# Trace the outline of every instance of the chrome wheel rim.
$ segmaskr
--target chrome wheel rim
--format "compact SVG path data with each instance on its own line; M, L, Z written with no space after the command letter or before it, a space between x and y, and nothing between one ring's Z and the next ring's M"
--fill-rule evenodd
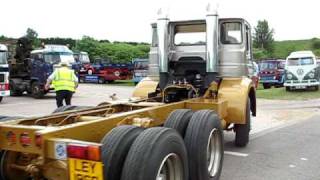
M207 146L207 158L208 172L210 176L211 177L215 177L217 174L220 168L220 164L222 156L222 148L221 136L218 129L214 128L210 133Z
M171 153L165 157L161 163L160 167L159 167L157 175L156 180L183 180L183 171L182 162L178 155L174 153Z

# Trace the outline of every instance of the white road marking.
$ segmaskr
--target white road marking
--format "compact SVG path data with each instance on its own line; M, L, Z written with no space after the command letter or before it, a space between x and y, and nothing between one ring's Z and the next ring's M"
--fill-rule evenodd
M295 168L296 166L297 165L290 164L289 167L291 168Z
M306 158L300 158L300 160L305 161L309 160Z
M224 154L230 155L234 156L245 157L249 156L249 154L236 152L228 151L224 151Z

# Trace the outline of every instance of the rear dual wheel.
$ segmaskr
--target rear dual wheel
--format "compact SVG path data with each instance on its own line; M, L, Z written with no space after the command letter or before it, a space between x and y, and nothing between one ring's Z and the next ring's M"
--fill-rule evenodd
M141 133L134 142L130 150L126 159L122 174L121 180L188 180L188 168L187 151L184 144L183 140L179 134L174 130L170 128L156 127L154 128L150 128Z
M12 168L11 166L14 164L22 166L25 166L29 164L30 162L30 157L27 155L22 153L11 151L0 151L0 180L29 180L30 178L29 174L26 172L17 168Z
M188 109L180 109L171 113L168 118L164 125L164 126L172 128L176 130L184 139L188 154L189 174L190 180L214 180L219 179L222 170L223 156L223 132L220 120L218 116L214 111L208 110L204 110L198 111L194 113Z
M223 156L224 153L223 149L223 131L221 125L220 119L216 113L210 110L202 110L195 112L191 118L187 128L184 140L188 151L189 163L189 168L190 180L215 180L219 179L222 170Z

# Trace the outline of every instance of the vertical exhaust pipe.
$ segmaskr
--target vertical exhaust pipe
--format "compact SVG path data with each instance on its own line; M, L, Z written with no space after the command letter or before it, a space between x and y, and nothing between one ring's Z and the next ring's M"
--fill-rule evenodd
M207 6L206 25L206 67L207 75L205 81L205 87L209 87L212 81L216 80L216 77L218 73L218 50L219 32L218 11L216 6L212 7L210 4Z
M168 15L163 13L161 8L158 13L157 27L158 43L158 57L160 76L160 83L159 85L162 90L166 85L168 81L168 50L169 43L168 30L169 20Z

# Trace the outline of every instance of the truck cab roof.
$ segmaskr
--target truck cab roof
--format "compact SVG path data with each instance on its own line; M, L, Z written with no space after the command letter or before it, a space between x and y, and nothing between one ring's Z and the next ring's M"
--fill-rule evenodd
M73 52L66 46L62 45L44 45L46 46L42 49L39 49L31 51L31 54L42 53L56 52L60 52L71 53Z
M0 51L8 51L7 46L3 45L5 44L0 44Z

